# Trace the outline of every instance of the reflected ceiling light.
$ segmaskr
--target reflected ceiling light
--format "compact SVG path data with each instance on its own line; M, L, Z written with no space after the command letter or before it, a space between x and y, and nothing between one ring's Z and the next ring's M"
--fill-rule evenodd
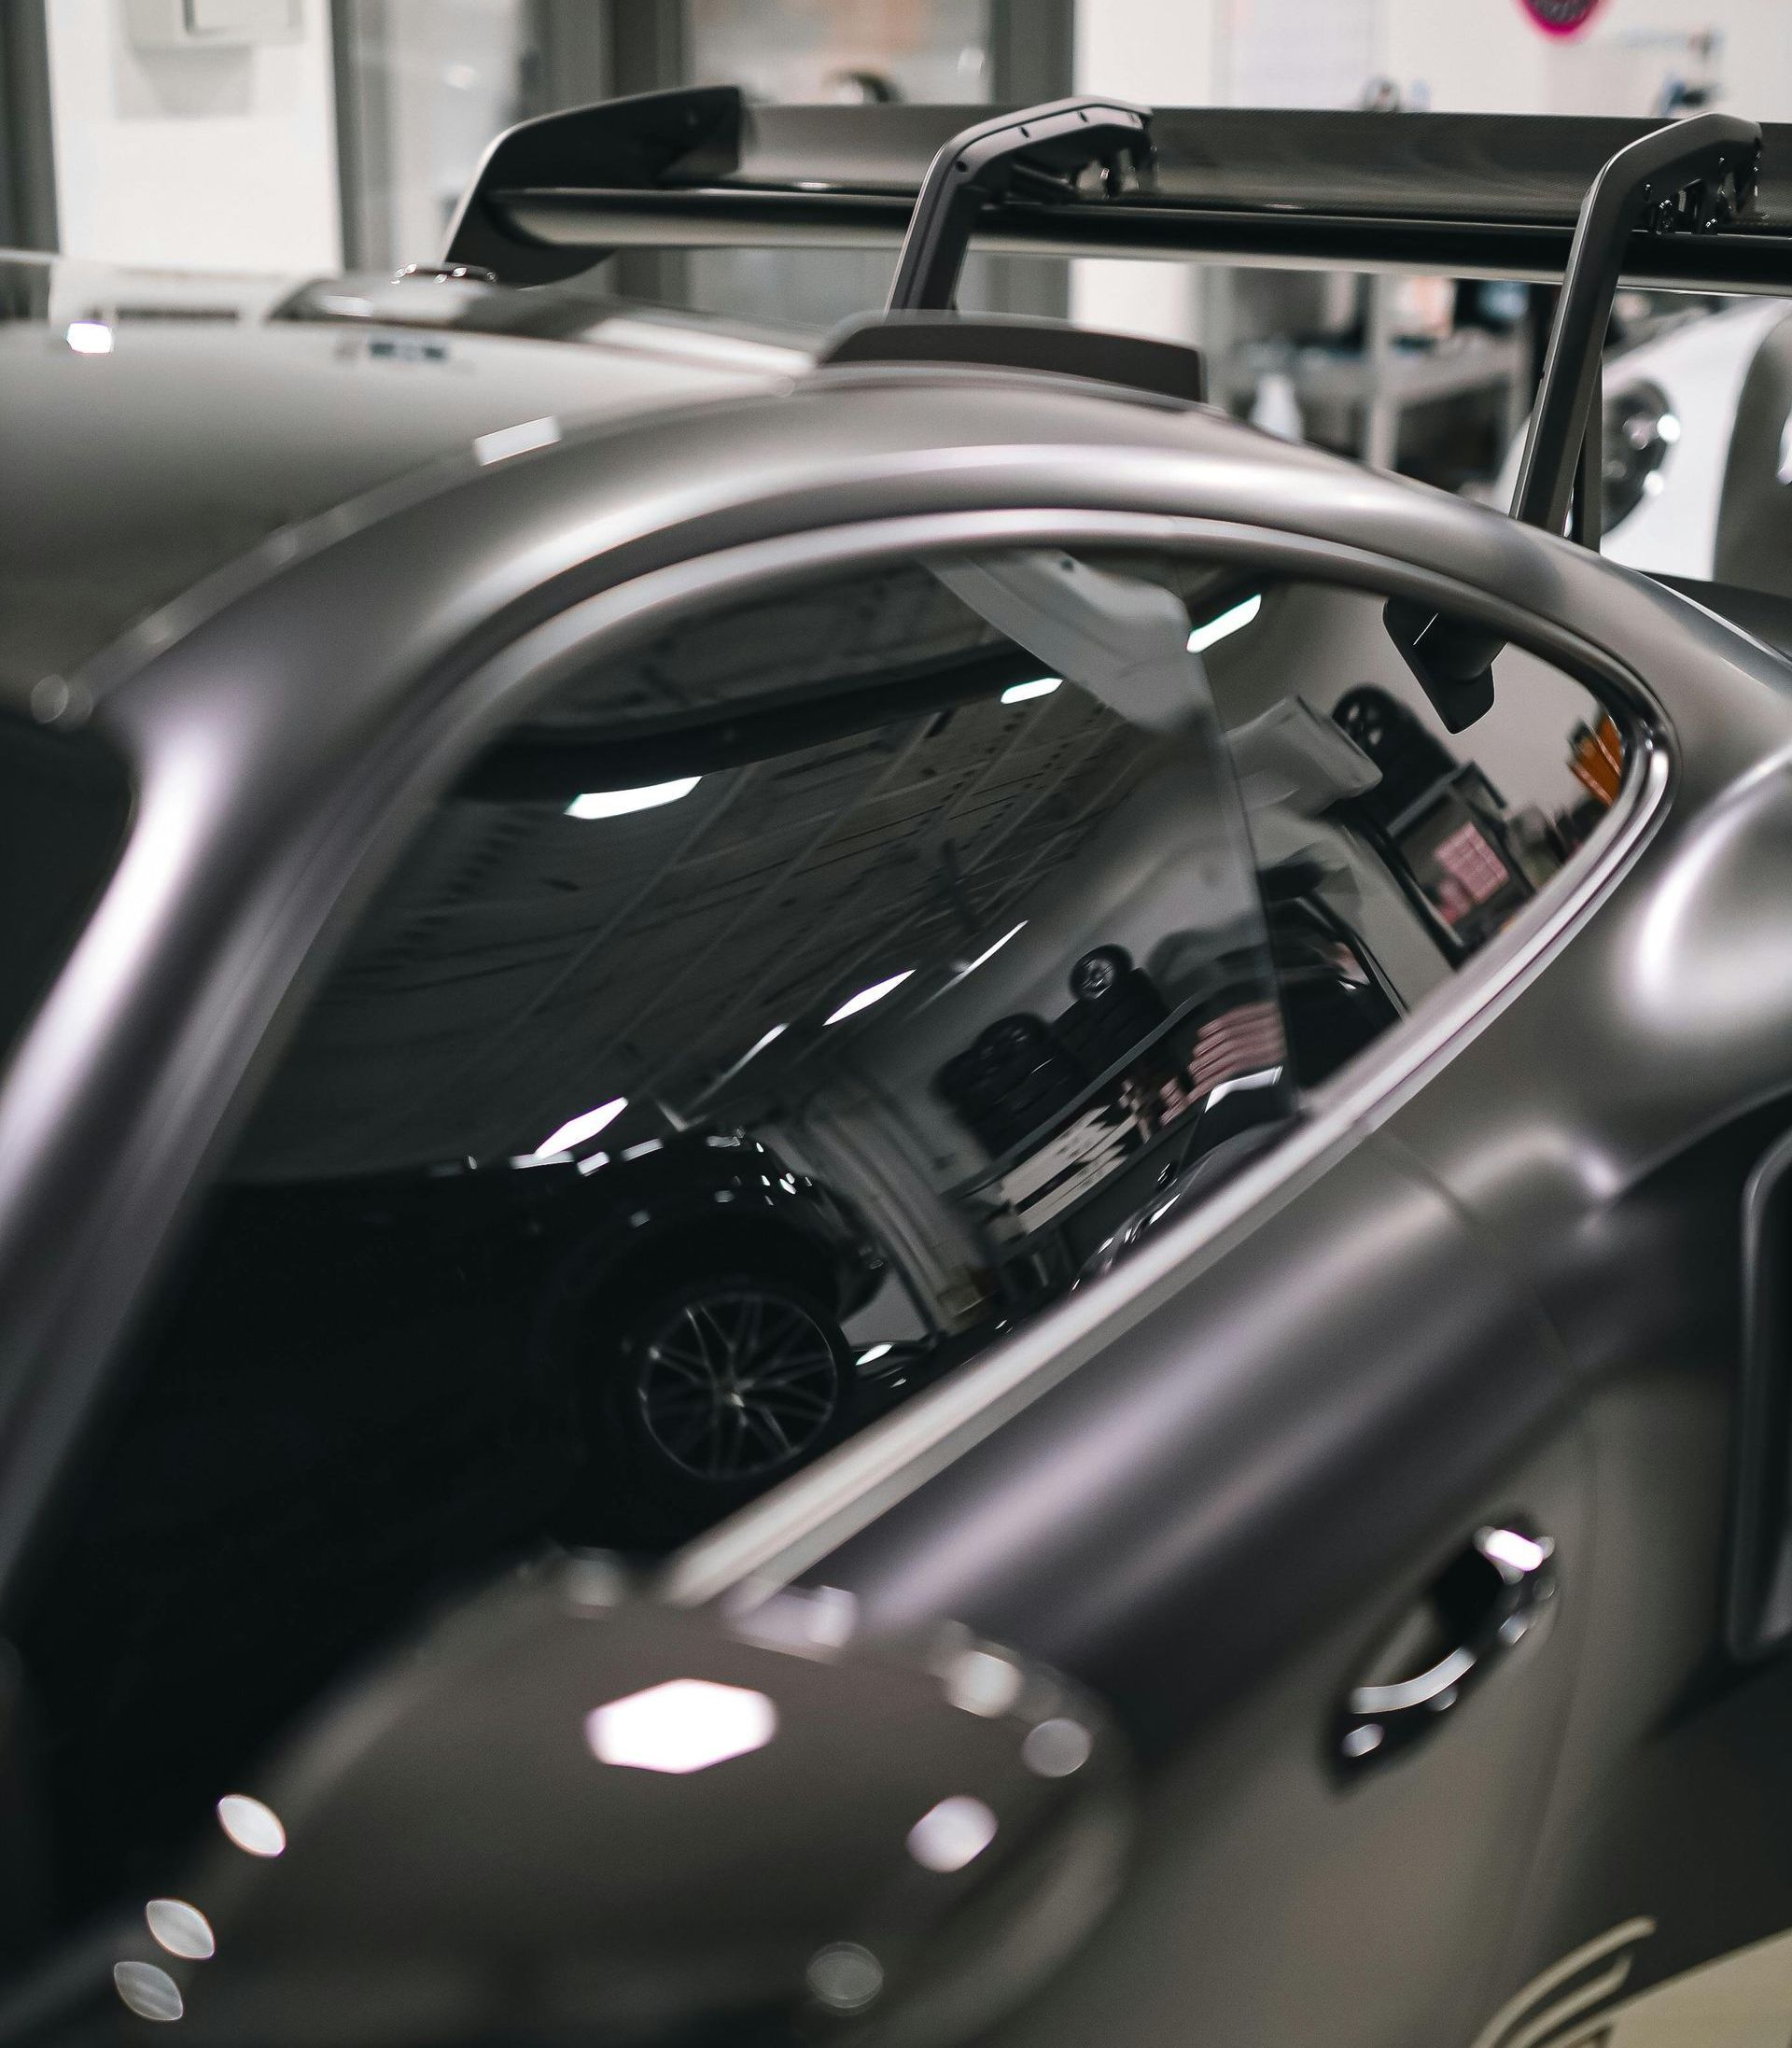
M974 971L985 963L1004 947L1025 928L1027 920L1022 920L993 943L961 970L961 976Z
M1046 677L1013 684L1001 691L1000 700L1002 704L1018 704L1048 695L1060 688L1062 678Z
M1190 635L1187 643L1190 652L1201 652L1252 623L1260 613L1262 599L1260 593L1246 599L1197 627Z
M1055 1718L1037 1724L1029 1733L1022 1744L1022 1760L1029 1769L1040 1776L1056 1779L1070 1775L1082 1767L1093 1751L1093 1738L1084 1725L1066 1718Z
M171 1975L154 1964L138 1961L120 1961L113 1967L113 1980L119 1998L135 2015L153 2022L173 2022L182 2018L185 2006L178 1987Z
M219 1799L216 1809L219 1822L228 1838L245 1853L263 1858L279 1857L287 1846L287 1834L279 1817L265 1803L247 1795L231 1794Z
M908 979L915 973L913 969L901 972L863 989L847 1000L824 1019L824 1026L830 1026L860 1013L881 1000Z
M483 466L555 443L561 439L561 431L557 420L551 416L544 416L477 436L471 444L475 459Z
M812 1957L805 1972L809 1987L820 2003L841 2013L857 2013L875 2001L883 1988L884 1971L876 1957L861 1945L847 1942L826 1945Z
M1478 1549L1492 1562L1520 1574L1535 1573L1546 1564L1552 1553L1553 1546L1547 1541L1539 1542L1509 1528L1494 1528L1482 1531L1477 1538Z
M776 1041L789 1028L783 1022L772 1027L758 1038L736 1064L735 1072Z
M693 776L657 784L627 789L581 793L567 807L566 816L581 820L593 820L615 817L666 805L691 794L702 778Z
M868 1366L889 1354L894 1349L892 1342L883 1341L873 1345L859 1354L857 1362L860 1367Z
M920 1818L908 1832L907 1845L913 1859L928 1870L947 1874L964 1868L981 1853L994 1838L998 1826L996 1816L985 1803L969 1796L954 1796L940 1802Z
M752 1690L697 1679L677 1679L618 1699L595 1709L585 1720L586 1740L599 1762L679 1775L705 1769L766 1746L776 1732L778 1717L770 1697Z
M962 1711L991 1718L1007 1711L1020 1695L1024 1682L1020 1671L1010 1660L984 1650L971 1650L956 1659L942 1677L946 1699Z
M628 1098L617 1097L572 1118L550 1133L537 1148L537 1157L563 1153L598 1134L622 1115L627 1106Z
M166 1898L149 1900L145 1910L146 1922L152 1938L167 1952L178 1957L194 1960L209 1959L216 1952L216 1941L212 1928L203 1914L186 1901Z
M95 319L80 319L70 322L65 330L66 344L73 352L85 355L104 355L113 352L115 342L113 329L106 322Z
M716 1076L696 1099L700 1104L732 1080L753 1059L784 1033L788 1027L780 1022L765 1031L735 1060ZM732 1143L733 1140L711 1137L707 1142L711 1143Z

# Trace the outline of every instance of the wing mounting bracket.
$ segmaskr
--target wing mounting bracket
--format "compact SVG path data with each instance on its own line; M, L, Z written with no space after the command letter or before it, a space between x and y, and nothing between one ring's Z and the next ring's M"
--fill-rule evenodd
M1583 442L1592 427L1604 341L1618 280L1635 230L1659 236L1678 232L1706 233L1731 227L1752 203L1758 175L1762 137L1758 124L1715 112L1674 123L1639 139L1611 157L1597 175L1578 216L1513 502L1513 517L1560 534L1567 519Z
M1514 519L1561 535L1574 510L1576 539L1598 549L1601 417L1597 408L1604 343L1619 277L1638 230L1652 235L1713 232L1732 226L1753 202L1759 173L1762 135L1757 124L1721 114L1706 114L1651 132L1611 156L1599 171L1580 208L1511 506ZM1486 628L1396 599L1385 609L1388 631L1449 731L1459 733L1491 708L1493 699L1491 663L1505 643Z
M935 154L921 184L897 265L889 311L944 311L951 307L972 233L986 201L1011 194L1049 202L1085 198L1085 174L1099 170L1101 190L1113 197L1149 161L1151 109L1115 100L1073 97L1000 116L960 132Z

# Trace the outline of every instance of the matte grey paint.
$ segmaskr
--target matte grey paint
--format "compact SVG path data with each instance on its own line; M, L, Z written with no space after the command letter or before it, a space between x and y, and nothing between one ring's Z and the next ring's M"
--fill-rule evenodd
M1678 596L1478 509L1258 436L1209 414L999 374L917 372L819 375L795 391L582 434L335 532L217 607L179 607L108 657L92 728L131 761L141 799L125 863L0 1093L0 1290L10 1304L0 1378L0 1564L19 1572L144 1285L320 958L427 801L479 743L552 683L552 653L609 624L643 625L713 575L789 573L847 546L1128 533L1254 555L1465 609L1626 696L1658 751L1570 910L1538 915L1458 987L1447 1037L1417 1017L1311 1147L1255 1170L1256 1206L1188 1234L1064 1312L1067 1358L981 1364L711 1539L712 1580L767 1527L805 1567L891 1618L953 1611L1097 1682L1164 1774L1129 1907L1061 1997L1131 2039L1199 1999L1230 2039L1273 2041L1366 1998L1355 2041L1448 2039L1639 1890L1673 1898L1689 1960L1753 1915L1792 1920L1792 1894L1765 1838L1784 1817L1784 1765L1759 1739L1761 1845L1738 1847L1721 1758L1785 1717L1778 1666L1748 1689L1705 1675L1719 1610L1739 1194L1752 1161L1782 1127L1792 964L1783 911L1792 876L1785 666ZM1461 1718L1414 1765L1324 1798L1289 1766L1375 1638L1479 1518L1524 1509L1561 1541L1561 1620ZM1754 1886L1702 1908L1673 1863L1703 1815ZM931 1431L931 1446L853 1511L838 1478ZM1215 1929L1148 1982L1127 1946L1150 1928ZM1637 1788L1676 1719L1687 1765L1654 1806ZM965 1410L1007 1371L1002 1427ZM1373 1899L1339 1918L1340 1883L1371 1873Z

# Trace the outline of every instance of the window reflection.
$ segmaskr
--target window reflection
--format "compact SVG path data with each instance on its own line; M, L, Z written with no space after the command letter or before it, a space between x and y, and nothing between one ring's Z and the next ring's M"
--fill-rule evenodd
M1038 552L886 564L692 614L648 644L594 660L444 799L337 961L272 1080L145 1347L136 1399L26 1638L53 1726L75 1890L102 1898L219 1798L282 1721L432 1595L553 1540L664 1552L1095 1283L1271 1148L1322 1087L1520 916L1606 811L1624 770L1618 729L1581 688L1515 648L1499 656L1495 713L1454 740L1442 732L1384 631L1381 594L1289 584L1184 555ZM230 1839L264 1855L238 1826L249 1803L232 1794L217 1807Z

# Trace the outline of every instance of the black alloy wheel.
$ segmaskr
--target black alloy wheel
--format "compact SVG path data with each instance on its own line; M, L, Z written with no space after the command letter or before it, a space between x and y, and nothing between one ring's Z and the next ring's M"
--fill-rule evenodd
M777 1283L736 1277L697 1285L656 1305L637 1326L631 1348L635 1361L633 1397L647 1443L665 1463L688 1480L723 1487L771 1478L818 1452L834 1433L844 1404L843 1343L837 1329L817 1307Z

